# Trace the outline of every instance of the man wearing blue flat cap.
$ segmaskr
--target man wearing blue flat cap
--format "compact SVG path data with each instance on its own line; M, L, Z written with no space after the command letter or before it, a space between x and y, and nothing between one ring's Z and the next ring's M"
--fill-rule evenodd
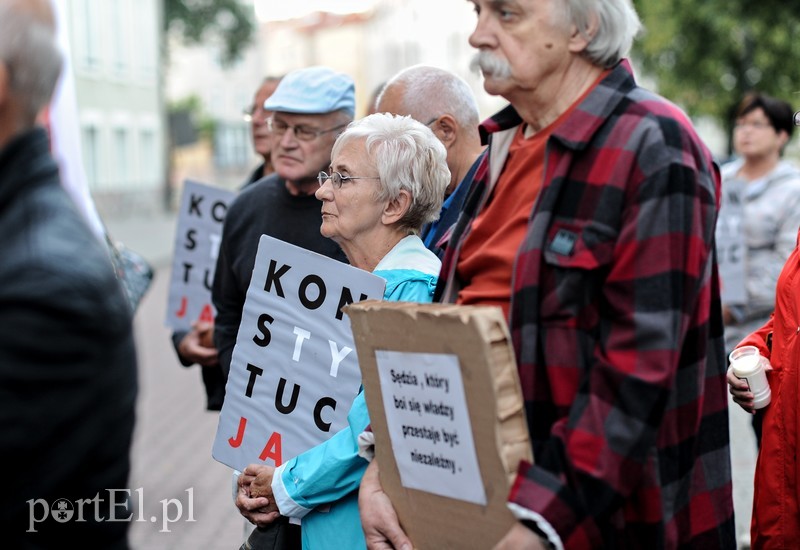
M332 147L337 136L353 119L355 110L354 82L350 77L325 67L313 67L292 71L284 77L273 94L264 103L264 110L273 112L266 121L273 136L272 161L276 172L243 189L230 206L224 224L211 297L217 312L215 320L214 341L222 368L227 378L260 236L265 234L338 260L347 261L337 243L320 235L321 203L314 194L318 187L317 174L329 166ZM288 533L290 541L280 548L299 547L299 529L287 525L288 532L274 535L282 542Z

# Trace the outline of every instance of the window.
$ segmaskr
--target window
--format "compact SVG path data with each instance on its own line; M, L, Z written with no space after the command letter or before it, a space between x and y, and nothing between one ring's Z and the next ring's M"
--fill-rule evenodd
M98 68L101 62L100 57L100 38L101 36L99 20L99 4L98 0L82 0L81 4L82 12L81 16L83 24L83 31L81 36L83 53L83 63L87 68L92 69Z
M114 174L114 178L119 184L123 188L128 186L132 179L130 171L131 164L130 159L131 154L127 130L123 128L117 128L114 132L114 164L113 168Z
M158 179L158 172L160 164L156 148L155 134L151 129L141 130L140 137L140 154L139 165L141 169L141 179L147 186Z
M128 53L126 46L127 38L126 18L125 7L125 0L114 0L111 5L112 13L112 30L114 70L118 73L124 73L128 65L128 61L127 57Z
M86 174L87 183L90 190L100 189L99 174L99 143L97 127L91 125L83 126L82 133L82 144L84 167Z

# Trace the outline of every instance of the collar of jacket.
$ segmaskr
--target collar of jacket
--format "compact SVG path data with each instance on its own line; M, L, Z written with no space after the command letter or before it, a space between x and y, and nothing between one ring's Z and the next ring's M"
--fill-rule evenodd
M553 132L551 139L559 140L565 147L577 150L585 148L596 131L609 117L627 92L636 86L631 67L627 59L622 59L611 71L558 128ZM512 128L524 122L512 105L508 106L485 121L479 127L482 143L487 145L489 136L494 133Z
M17 193L24 189L29 189L37 184L46 182L51 178L57 175L58 168L49 151L49 139L46 131L40 127L35 127L19 134L12 138L0 152L0 208L4 207L13 200Z

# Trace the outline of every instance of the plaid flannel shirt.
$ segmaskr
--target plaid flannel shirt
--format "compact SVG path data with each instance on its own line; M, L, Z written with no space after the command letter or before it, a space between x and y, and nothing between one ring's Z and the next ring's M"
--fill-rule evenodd
M617 65L554 132L548 142L543 186L530 217L529 228L515 259L509 324L516 353L536 465L522 464L509 497L510 507L558 546L569 548L735 548L731 486L726 381L714 238L720 184L718 168L684 114L668 101L637 86L626 61ZM437 299L454 302L460 285L455 273L456 258L472 221L488 199L503 165L514 130L522 121L510 105L481 126L485 138L491 133L489 157L480 165L462 216L454 227L442 270Z

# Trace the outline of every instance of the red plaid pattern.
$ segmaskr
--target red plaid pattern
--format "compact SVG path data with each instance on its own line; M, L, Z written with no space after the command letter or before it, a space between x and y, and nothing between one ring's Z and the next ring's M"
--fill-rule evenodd
M549 140L543 188L532 213L529 229L516 258L510 319L536 464L522 465L508 500L541 515L555 530L567 548L735 548L731 487L726 383L717 273L713 239L720 185L717 166L685 116L676 106L636 85L626 62L620 63L555 131ZM437 297L452 302L460 286L455 276L456 255L473 219L489 196L492 157L504 154L492 147L482 163L445 257ZM482 125L485 135L513 130L522 121L510 106Z

